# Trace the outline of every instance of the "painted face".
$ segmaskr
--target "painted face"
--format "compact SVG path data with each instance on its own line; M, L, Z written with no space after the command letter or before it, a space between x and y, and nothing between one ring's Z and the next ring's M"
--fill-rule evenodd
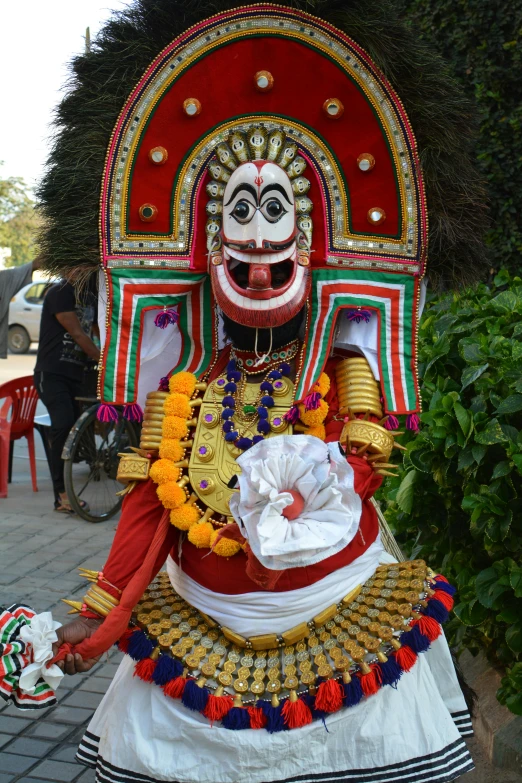
M296 243L297 228L294 192L289 177L279 165L264 160L241 164L231 175L223 196L223 264L211 267L212 284L218 304L228 317L243 325L263 328L279 326L291 319L303 306L309 291L310 282L308 266L299 265Z

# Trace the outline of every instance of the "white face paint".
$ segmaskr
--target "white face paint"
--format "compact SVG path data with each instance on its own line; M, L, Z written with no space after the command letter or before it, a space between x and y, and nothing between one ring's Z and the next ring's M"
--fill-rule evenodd
M269 250L272 245L284 245L292 240L296 232L294 195L290 181L285 171L272 162L262 162L258 165L250 162L238 167L231 176L226 186L223 201L223 239L225 244L240 245L243 250Z
M302 308L310 287L309 270L297 264L295 198L290 179L284 169L272 162L260 161L241 164L231 175L223 196L223 221L222 225L223 265L211 267L212 284L219 305L228 316L240 324L259 327L278 326L288 321Z

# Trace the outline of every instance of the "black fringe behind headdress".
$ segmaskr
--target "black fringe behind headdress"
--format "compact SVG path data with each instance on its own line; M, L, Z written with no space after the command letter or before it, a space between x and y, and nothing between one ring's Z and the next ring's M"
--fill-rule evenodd
M282 5L313 13L339 28L364 48L395 89L404 105L416 135L425 182L429 217L428 279L437 289L458 288L484 278L489 263L482 238L487 222L486 196L474 161L474 109L439 56L418 38L401 20L394 0L290 0ZM126 10L116 13L92 43L91 51L73 60L69 91L56 111L54 144L37 194L44 222L39 240L46 268L55 275L80 265L94 270L99 265L99 199L105 156L115 122L133 87L159 52L189 27L214 14L239 6L228 0L136 0Z

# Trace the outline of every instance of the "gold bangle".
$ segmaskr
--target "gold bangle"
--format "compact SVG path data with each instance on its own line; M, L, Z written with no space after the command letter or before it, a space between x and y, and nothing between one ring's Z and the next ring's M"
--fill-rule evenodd
M113 607L119 605L119 600L106 591L97 584L92 584L88 591L89 594L95 594L94 598L95 597L101 601L106 603Z

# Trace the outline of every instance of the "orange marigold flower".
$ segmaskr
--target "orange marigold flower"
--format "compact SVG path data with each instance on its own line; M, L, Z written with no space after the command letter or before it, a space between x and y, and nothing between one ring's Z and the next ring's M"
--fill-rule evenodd
M164 411L167 416L174 416L184 418L186 419L192 417L192 411L188 401L188 397L186 395L178 393L171 393L164 402Z
M240 546L239 542L223 537L222 537L215 546L212 551L219 556L230 557L240 551ZM210 546L212 547L213 544L218 535L219 531L215 530L210 537Z
M188 431L186 419L175 416L166 416L163 421L162 432L164 438L171 439L181 439L187 435Z
M191 527L188 533L188 539L192 544L198 548L209 548L211 535L215 532L211 522L200 522Z
M185 503L185 504L176 509L173 509L170 514L170 522L176 527L181 530L188 530L198 522L200 517L199 511L196 506Z
M159 459L151 466L149 475L156 484L164 484L168 482L176 482L179 478L180 469L175 467L171 461L166 459Z
M182 461L185 450L179 440L163 437L161 443L159 453L160 458L174 461L175 462Z
M182 371L184 372L179 372L172 376L169 381L169 388L171 392L184 394L190 398L194 392L197 380L195 375L191 373Z
M170 482L159 485L157 489L157 496L166 509L176 509L185 503L186 499L186 492L175 482Z

